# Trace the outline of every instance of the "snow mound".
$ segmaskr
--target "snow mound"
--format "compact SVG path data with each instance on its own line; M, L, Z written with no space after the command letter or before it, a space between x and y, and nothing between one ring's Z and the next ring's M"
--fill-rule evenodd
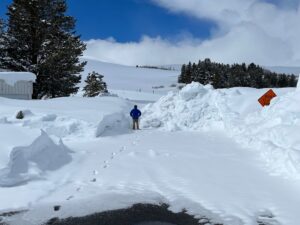
M23 125L25 127L35 128L45 130L49 135L53 135L59 138L64 138L72 136L75 136L90 135L90 129L91 125L87 122L83 120L78 119L66 116L58 116L55 114L45 114L43 115L39 115L26 120L24 120Z
M30 146L24 147L15 147L12 151L10 155L10 160L8 164L7 168L0 171L0 186L13 186L22 184L34 179L39 179L43 174L43 172L56 170L69 163L72 159L71 154L70 156L71 151L64 145L62 141L57 145L52 140L43 130L41 134Z
M216 91L209 85L204 86L195 82L186 86L178 92L170 92L165 96L161 98L155 103L148 105L144 108L143 117L141 124L144 128L160 128L171 131L182 130L198 130L219 129L224 127L224 123L218 102L220 103L221 92Z
M96 137L105 136L111 136L123 134L131 132L130 131L130 121L128 117L127 117L122 113L114 113L112 114L104 115L101 121L98 125L96 131Z
M158 102L148 105L144 108L143 117L141 124L145 128L158 128L169 131L197 131L220 130L225 132L243 146L257 151L258 154L271 174L280 175L291 178L300 178L300 142L298 133L300 129L300 91L295 91L283 94L278 90L278 97L273 99L270 106L262 108L258 105L257 100L260 95L254 96L245 89L234 89L214 90L210 85L206 86L196 83L188 85L178 92L170 92L167 96L160 98ZM246 95L241 92L246 90Z
M272 173L276 175L280 174L284 174L290 177L296 177L300 178L300 142L298 133L300 129L300 107L299 102L300 96L300 92L292 92L274 99L269 107L265 107L262 111L251 114L245 118L244 123L239 126L239 132L234 133L238 141L242 143L246 146L261 150L261 156L264 160Z

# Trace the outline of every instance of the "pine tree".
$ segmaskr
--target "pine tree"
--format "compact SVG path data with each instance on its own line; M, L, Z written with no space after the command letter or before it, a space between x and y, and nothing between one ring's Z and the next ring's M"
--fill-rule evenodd
M178 80L184 80L184 83L189 83L193 81L198 82L204 85L208 84L212 84L216 88L244 87L262 88L275 87L295 87L297 84L297 79L295 75L277 74L264 69L260 66L253 63L247 66L245 63L239 64L227 65L211 62L210 59L206 59L203 61L199 60L198 64L190 63L186 66L182 66L182 72Z
M93 72L88 74L86 81L85 79L86 85L83 89L85 92L83 96L86 97L95 97L101 94L102 93L107 93L107 86L103 79L104 76L99 74L99 73L93 71Z
M181 73L178 78L178 83L186 83L186 66L184 63L181 68Z
M192 82L192 66L191 62L189 62L186 68L185 79L185 83L188 84Z
M278 80L278 87L287 87L288 85L288 79L286 75L284 74L280 74Z
M8 68L17 71L29 71L37 74L37 80L34 86L34 98L40 98L45 96L54 97L68 96L78 91L77 85L81 79L80 72L82 72L86 62L80 62L79 58L85 49L85 45L75 33L75 18L65 15L67 8L66 0L14 0L8 9L8 27L7 34L9 39L7 55L9 60L6 63Z
M6 54L7 52L7 36L5 30L5 25L4 20L0 19L0 69L4 69L5 68L5 64L4 62L7 56Z

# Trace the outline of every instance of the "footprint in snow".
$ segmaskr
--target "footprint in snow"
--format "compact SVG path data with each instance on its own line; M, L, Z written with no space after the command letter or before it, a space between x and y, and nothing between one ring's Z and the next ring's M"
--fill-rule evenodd
M96 170L94 170L93 173L93 175L98 175L98 171Z
M113 158L117 155L116 154L114 151L111 155L111 159L115 159Z
M70 196L65 200L69 200L75 197L72 195Z
M124 146L122 146L119 151L120 152L122 152L126 150L126 147Z
M106 163L103 167L104 169L108 168L108 165Z

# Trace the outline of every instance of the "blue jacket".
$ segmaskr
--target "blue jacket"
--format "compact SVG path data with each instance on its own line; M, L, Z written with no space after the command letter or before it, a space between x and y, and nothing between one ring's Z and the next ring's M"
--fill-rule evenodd
M133 119L138 119L141 115L141 111L139 109L135 108L131 110L130 115Z

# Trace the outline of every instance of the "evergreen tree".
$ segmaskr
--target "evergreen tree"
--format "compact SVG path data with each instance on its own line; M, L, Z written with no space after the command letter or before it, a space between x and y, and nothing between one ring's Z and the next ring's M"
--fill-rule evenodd
M4 41L4 22L0 17L0 69L3 68L3 61L2 63L4 56L5 58L4 53L5 51L4 50L5 46Z
M288 83L288 79L286 75L282 74L280 74L278 78L278 87L287 87L289 82Z
M297 85L297 81L298 83L296 76L292 74L292 75L289 76L288 82L289 82L288 86L291 87L296 87Z
M14 0L8 9L8 28L7 33L9 42L7 51L8 59L5 63L9 69L16 71L29 71L37 74L37 80L34 86L34 98L40 98L44 96L55 97L68 96L78 91L77 85L81 79L80 72L82 72L86 62L80 62L79 59L85 49L85 45L75 33L75 18L65 15L67 9L66 0Z
M271 85L267 87L278 87L278 76L274 71L272 74L271 72L271 77L270 81Z
M186 83L186 66L184 63L181 68L181 73L178 78L178 83Z
M5 68L5 64L4 62L7 56L6 54L7 52L7 36L5 30L5 25L4 20L0 19L0 69L1 69Z
M297 84L297 79L295 75L276 74L262 68L262 67L252 63L248 67L245 63L241 64L226 65L217 63L210 62L210 59L206 59L203 61L199 60L198 64L192 63L190 62L187 66L183 65L181 74L179 80L185 83L189 83L193 81L198 82L204 85L208 84L212 84L216 88L244 87L262 88L273 87L295 87Z
M85 92L83 96L86 97L94 97L99 95L102 93L107 93L107 86L103 79L104 76L99 74L99 73L93 71L93 72L88 74L86 81L85 79L86 85L83 89Z
M189 62L186 68L185 79L185 83L188 84L192 82L192 66L191 62Z

